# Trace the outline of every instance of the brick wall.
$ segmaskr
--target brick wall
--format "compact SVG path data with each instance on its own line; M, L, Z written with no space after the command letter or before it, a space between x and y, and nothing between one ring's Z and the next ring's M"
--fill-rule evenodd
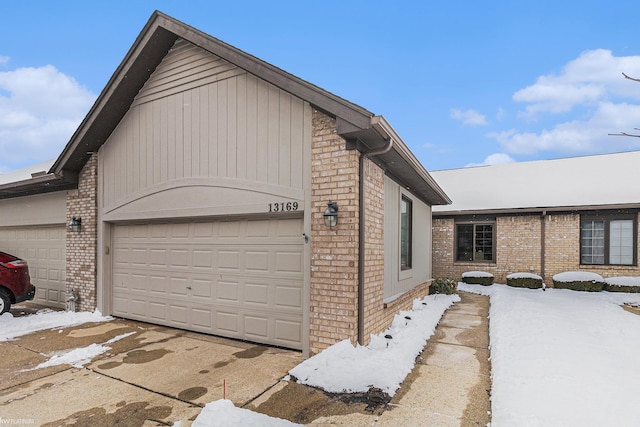
M309 316L310 330L310 355L315 354L334 343L347 338L355 342L357 338L358 220L358 170L359 152L355 150L346 150L346 141L336 133L335 120L318 111L314 111L312 121L313 127L312 134L311 243L310 312ZM333 230L325 226L322 214L326 208L329 200L335 201L339 208L339 223Z
M97 267L96 263L97 247L97 177L98 155L94 153L80 173L78 189L67 192L67 224L73 216L82 218L82 225L80 233L67 229L66 236L66 292L68 297L73 292L78 293L79 299L76 303L77 311L93 311L96 307L96 283Z
M359 151L346 149L345 141L336 133L335 120L315 110L313 116L312 157L312 203L310 311L310 354L312 355L341 340L349 339L355 344L358 334L358 294L359 186ZM384 171L368 158L364 163L365 181L365 218L364 325L364 344L369 343L370 335L379 333L389 327L395 315L401 310L411 309L413 299L422 297L428 293L429 282L420 285L388 304L384 304ZM333 231L324 225L322 216L328 200L337 201L339 208L339 224Z
M387 326L384 311L384 192L384 171L369 159L364 161L365 175L365 257L364 284L364 345L368 344L371 333L378 333Z
M497 239L496 262L490 264L466 262L454 262L454 227L455 223L453 218L433 218L433 278L448 277L459 279L464 271L479 270L493 273L496 283L506 283L506 276L511 273L520 272L531 272L541 275L548 286L552 286L552 276L560 272L579 270L594 272L606 277L630 275L635 276L640 275L640 267L580 265L580 213L551 213L543 217L536 215L497 217L496 222ZM542 271L541 248L542 224L544 219L545 250L544 271ZM640 232L637 243L640 248ZM640 215L638 220L640 225Z
M548 286L552 286L552 276L560 272L576 270L580 269L580 214L549 214L545 220L545 273L544 278L545 282Z

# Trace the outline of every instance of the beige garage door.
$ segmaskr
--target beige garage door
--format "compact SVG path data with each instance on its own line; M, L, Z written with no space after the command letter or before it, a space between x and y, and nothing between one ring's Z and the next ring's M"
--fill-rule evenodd
M202 332L298 349L302 348L303 259L302 219L248 219L228 221L114 225L112 238L113 256L113 315Z
M56 226L0 228L0 250L22 258L28 262L32 283L36 286L37 290L34 302L52 307L65 308L66 249L66 230L64 224Z

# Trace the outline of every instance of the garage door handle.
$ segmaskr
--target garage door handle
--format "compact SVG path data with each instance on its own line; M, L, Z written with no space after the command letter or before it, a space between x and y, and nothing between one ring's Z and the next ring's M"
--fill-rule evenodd
M191 286L186 286L188 287L185 289L190 290L193 288Z

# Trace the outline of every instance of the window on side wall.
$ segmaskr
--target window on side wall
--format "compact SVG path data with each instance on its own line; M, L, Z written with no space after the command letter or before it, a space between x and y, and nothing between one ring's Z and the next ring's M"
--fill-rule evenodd
M473 262L495 262L495 222L466 222L462 223L456 223L455 244L455 256L456 261Z
M400 222L400 262L401 270L409 270L412 266L412 201L404 195L401 199Z
M637 259L636 243L637 239L637 215L614 214L610 215L581 215L580 240L580 250L581 264L586 265L637 265Z

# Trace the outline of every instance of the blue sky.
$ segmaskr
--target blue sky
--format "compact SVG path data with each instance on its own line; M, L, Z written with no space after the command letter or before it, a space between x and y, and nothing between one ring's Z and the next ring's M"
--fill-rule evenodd
M618 137L606 135L640 127L640 83L624 79L621 72L640 78L640 44L637 40L637 18L640 14L640 2L566 1L509 2L497 1L422 2L336 1L311 2L293 1L58 1L0 1L0 150L0 172L7 172L57 157L155 9L156 9L385 117L429 171L476 165L566 157L640 149L640 138Z

